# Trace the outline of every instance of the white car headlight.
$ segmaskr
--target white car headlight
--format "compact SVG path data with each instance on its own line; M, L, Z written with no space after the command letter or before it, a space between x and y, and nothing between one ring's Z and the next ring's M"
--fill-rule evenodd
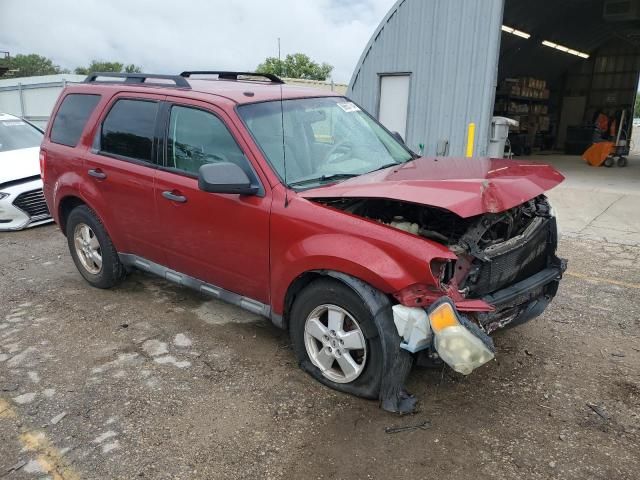
M9 196L10 194L8 193L0 192L0 200L1 200Z

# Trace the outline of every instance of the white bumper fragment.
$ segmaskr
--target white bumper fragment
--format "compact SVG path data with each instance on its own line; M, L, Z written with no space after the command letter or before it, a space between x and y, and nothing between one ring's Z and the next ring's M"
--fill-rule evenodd
M401 348L413 353L429 348L431 345L433 337L428 316L424 309L418 308L408 307L401 305L392 306L394 322L399 334L404 340L401 344Z

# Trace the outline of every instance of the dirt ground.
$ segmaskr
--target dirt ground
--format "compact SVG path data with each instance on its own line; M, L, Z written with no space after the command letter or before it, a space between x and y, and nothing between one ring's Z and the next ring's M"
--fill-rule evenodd
M297 368L286 334L258 317L141 273L132 274L121 287L107 292L91 288L81 278L70 259L64 238L53 225L0 236L0 479L206 478L405 479L636 479L640 477L640 248L566 238L561 241L561 254L569 259L571 266L557 298L544 316L523 326L496 334L497 360L464 378L448 370L413 369L408 388L420 398L420 413L402 418L381 411L375 404L326 389ZM385 433L385 427L420 424L428 420L428 428L393 434Z

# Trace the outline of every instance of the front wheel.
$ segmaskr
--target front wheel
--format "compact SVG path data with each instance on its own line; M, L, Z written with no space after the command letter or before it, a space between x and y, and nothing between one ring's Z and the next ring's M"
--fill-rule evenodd
M319 279L310 284L298 295L291 309L290 322L290 333L294 351L302 368L322 383L336 390L367 398L378 398L383 370L383 355L379 332L374 321L370 307L350 288L335 279Z

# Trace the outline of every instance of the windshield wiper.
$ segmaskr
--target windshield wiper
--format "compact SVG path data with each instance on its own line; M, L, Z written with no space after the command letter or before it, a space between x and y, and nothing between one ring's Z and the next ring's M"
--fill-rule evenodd
M379 171L392 167L402 165L402 163L391 163L387 164L375 169L368 172L366 173L371 173Z
M334 174L325 174L320 177L308 179L304 179L299 181L290 183L289 186L301 186L316 183L323 183L328 181L346 179L353 178L361 175L362 174L348 173L336 173Z

